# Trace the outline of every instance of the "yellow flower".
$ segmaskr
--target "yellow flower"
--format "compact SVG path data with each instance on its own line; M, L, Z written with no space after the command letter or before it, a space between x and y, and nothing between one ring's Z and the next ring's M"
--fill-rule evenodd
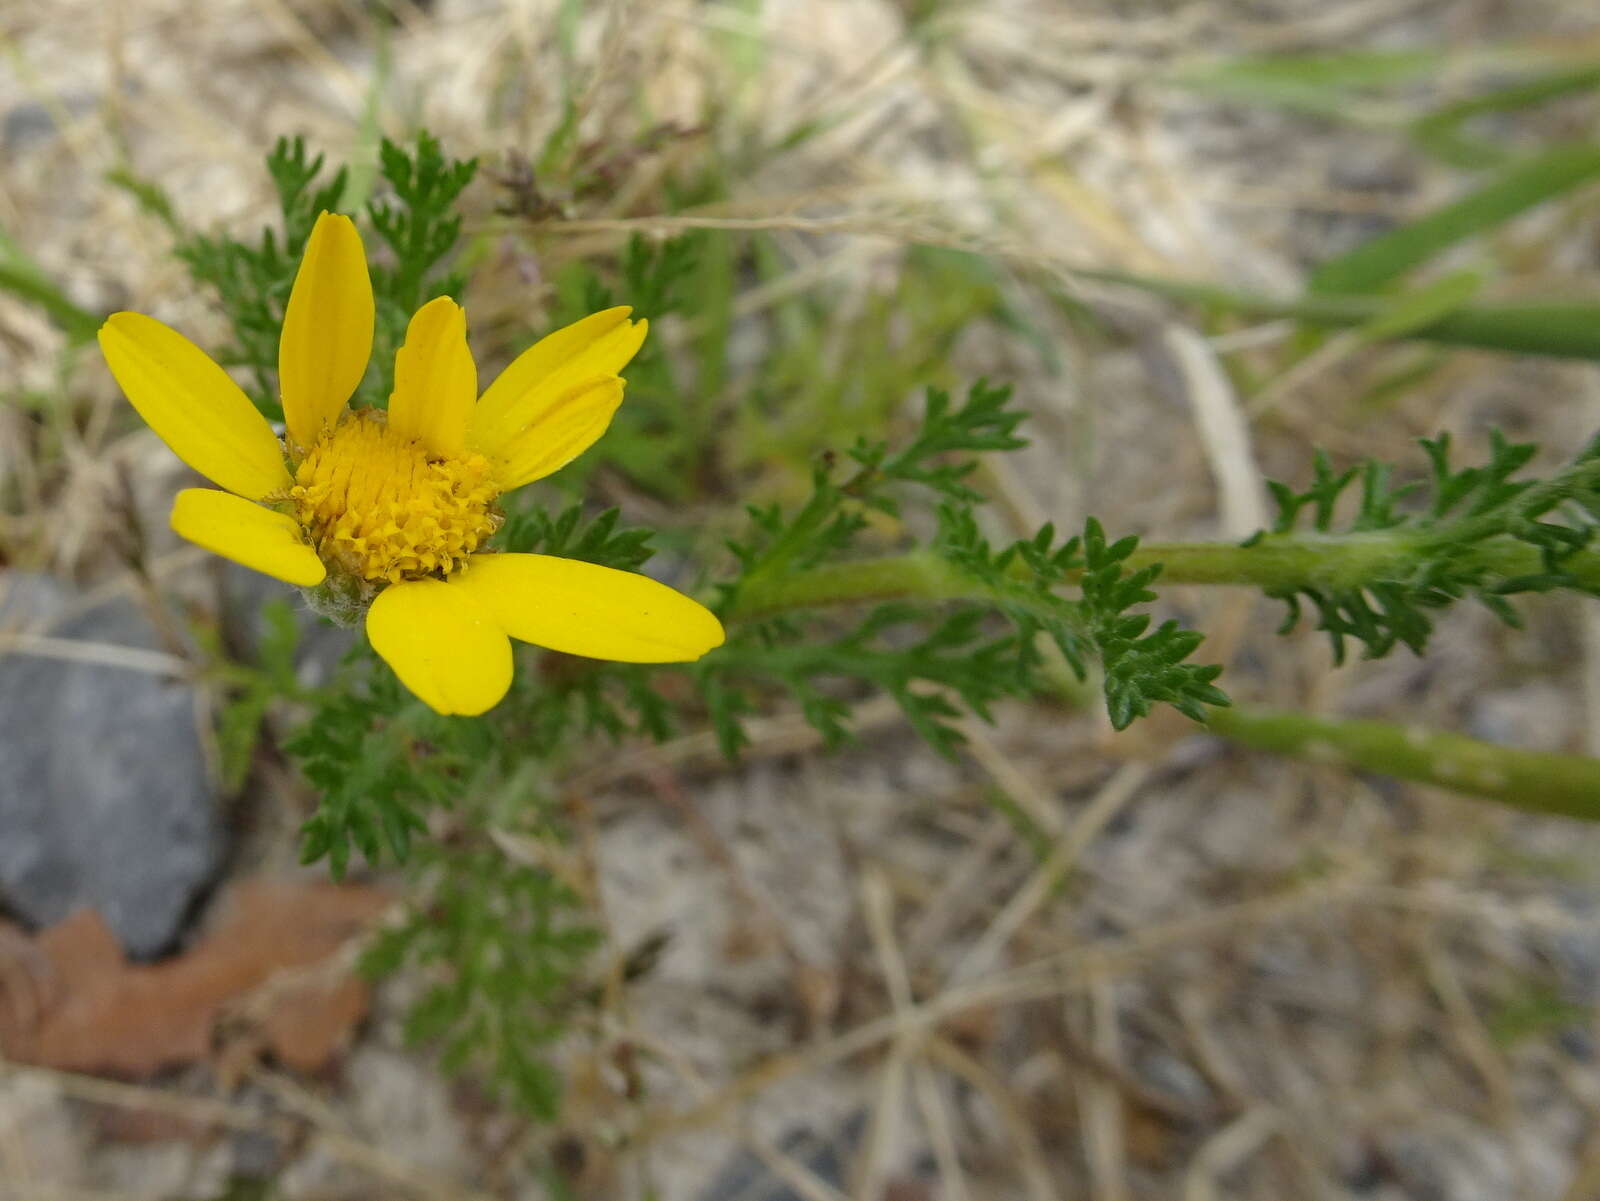
M721 623L700 604L646 576L554 556L481 551L501 520L497 496L557 471L603 434L623 396L621 370L642 344L648 323L630 321L627 306L602 311L549 335L519 356L479 398L463 310L447 296L430 301L412 317L397 357L388 412L345 407L366 370L373 339L374 303L363 247L350 218L323 212L313 229L286 308L279 353L279 382L287 429L283 441L220 366L182 335L152 318L128 311L110 316L98 334L105 360L136 411L185 463L227 491L196 488L179 492L170 519L177 533L214 553L303 588L318 607L350 617L364 608L371 644L415 694L441 714L481 714L504 697L512 678L511 638L587 657L640 663L692 661L723 642Z

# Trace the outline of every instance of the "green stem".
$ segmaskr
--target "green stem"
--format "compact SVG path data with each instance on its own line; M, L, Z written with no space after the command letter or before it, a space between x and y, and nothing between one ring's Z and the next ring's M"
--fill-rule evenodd
M1521 750L1422 727L1363 719L1344 719L1251 705L1210 708L1205 725L1210 733L1252 749L1404 779L1500 803L1526 811L1600 821L1600 760L1581 756ZM1094 704L1094 689L1077 679L1063 663L1049 673L1051 688L1072 708Z
M1595 320L1600 307L1593 298L1568 300L1517 300L1466 304L1420 327L1405 329L1404 338L1499 351L1592 359L1600 355L1600 327ZM1324 327L1362 327L1392 310L1393 299L1382 295L1308 295L1280 298L1238 291L1207 283L1108 271L1076 270L1079 277L1129 286L1175 299L1264 318L1285 317Z
M1266 589L1358 587L1414 562L1419 546L1416 534L1377 533L1268 535L1250 547L1227 543L1155 543L1141 545L1126 562L1129 571L1160 563L1162 582L1169 584L1234 585ZM950 599L986 597L988 589L931 551L921 550L906 554L824 565L790 576L746 581L731 616L749 618L800 608L908 598ZM1542 571L1540 556L1535 548L1510 537L1495 537L1470 549L1467 560L1486 569L1490 583ZM1580 551L1564 564L1582 587L1600 589L1600 554ZM1015 565L1019 575L1026 570L1020 562Z
M1296 712L1237 706L1210 710L1207 725L1215 733L1243 746L1424 783L1530 811L1600 821L1600 760L1504 747L1456 734L1376 721L1327 718ZM1403 564L1415 551L1414 535L1377 534L1271 536L1249 547L1226 544L1157 544L1141 546L1128 561L1129 570L1160 562L1167 583L1269 587L1355 585L1378 576L1386 566ZM767 580L742 591L731 617L752 618L793 609L908 598L936 600L985 598L989 589L929 550L901 555L821 566L785 579ZM1470 552L1495 578L1508 579L1540 570L1538 552L1504 535L1482 543ZM1600 555L1585 552L1567 560L1567 567L1584 586L1600 588ZM1078 698L1081 689L1064 690Z
M788 577L758 576L743 580L730 617L747 619L802 608L917 597L936 601L987 595L987 590L931 551L917 551L906 554L820 565Z
M1298 712L1249 707L1215 708L1208 715L1208 728L1231 741L1256 749L1412 780L1530 811L1600 822L1600 760L1579 756L1514 749L1455 734L1378 721L1320 717Z

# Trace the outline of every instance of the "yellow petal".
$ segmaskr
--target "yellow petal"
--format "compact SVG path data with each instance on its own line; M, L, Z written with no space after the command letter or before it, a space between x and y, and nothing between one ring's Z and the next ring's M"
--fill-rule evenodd
M279 379L282 402L291 439L302 449L313 445L324 426L334 423L364 374L371 351L374 325L374 303L370 278L359 233L348 216L322 212L310 236L286 307L279 349Z
M723 642L725 635L718 618L697 602L650 577L580 561L534 554L481 554L446 585L475 597L505 632L518 639L563 652L601 659L638 663L692 661Z
M604 434L623 398L623 381L616 377L603 377L586 381L555 399L543 409L536 421L520 434L502 445L492 455L496 481L502 491L508 491L551 474L575 459Z
M366 629L373 647L411 691L436 711L445 714L476 715L488 710L503 698L512 680L512 653L506 634L471 594L437 579L424 579L393 584L378 595L367 613Z
M647 333L647 321L628 322L629 306L619 306L590 316L547 336L519 356L488 388L473 411L468 440L474 448L491 454L540 420L542 414L576 386L596 377L617 375L638 350Z
M305 543L300 526L290 517L231 494L207 489L193 488L178 492L170 517L172 528L181 536L214 553L294 585L310 587L321 583L327 571L315 552Z
M459 456L464 448L467 423L477 396L477 373L467 342L465 311L449 297L439 297L419 309L408 324L405 342L396 354L394 390L389 405L389 427L420 441L434 454L443 457Z
M183 335L154 319L137 313L123 312L111 315L99 330L99 343L110 370L140 416L184 462L219 485L253 500L290 483L281 447L269 424L225 371Z

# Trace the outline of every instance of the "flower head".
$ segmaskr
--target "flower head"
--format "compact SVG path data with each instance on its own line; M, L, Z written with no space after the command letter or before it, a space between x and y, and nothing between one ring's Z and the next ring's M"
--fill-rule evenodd
M311 233L284 315L278 375L287 429L282 440L225 371L182 334L141 313L114 313L98 333L105 360L136 411L182 460L226 491L196 488L179 492L170 519L178 534L218 554L307 590L317 607L348 619L363 611L371 644L413 692L442 714L480 714L504 697L512 677L511 637L577 655L631 662L692 661L724 641L720 622L698 603L647 576L548 555L495 553L483 548L502 520L497 497L566 466L603 434L624 395L620 372L642 344L648 325L622 306L595 314L544 338L519 356L479 398L463 310L447 296L432 300L414 314L395 362L394 388L387 411L346 408L371 357L375 304L361 240L350 218L323 212Z

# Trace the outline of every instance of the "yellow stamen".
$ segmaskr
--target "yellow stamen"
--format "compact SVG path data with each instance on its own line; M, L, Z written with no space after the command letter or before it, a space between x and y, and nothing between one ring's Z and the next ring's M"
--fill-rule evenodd
M493 505L497 493L486 458L475 453L451 458L431 458L423 445L390 429L380 414L365 410L346 415L336 427L325 432L298 466L291 492L297 517L325 562L366 580L391 582L451 574L499 526L501 517Z

